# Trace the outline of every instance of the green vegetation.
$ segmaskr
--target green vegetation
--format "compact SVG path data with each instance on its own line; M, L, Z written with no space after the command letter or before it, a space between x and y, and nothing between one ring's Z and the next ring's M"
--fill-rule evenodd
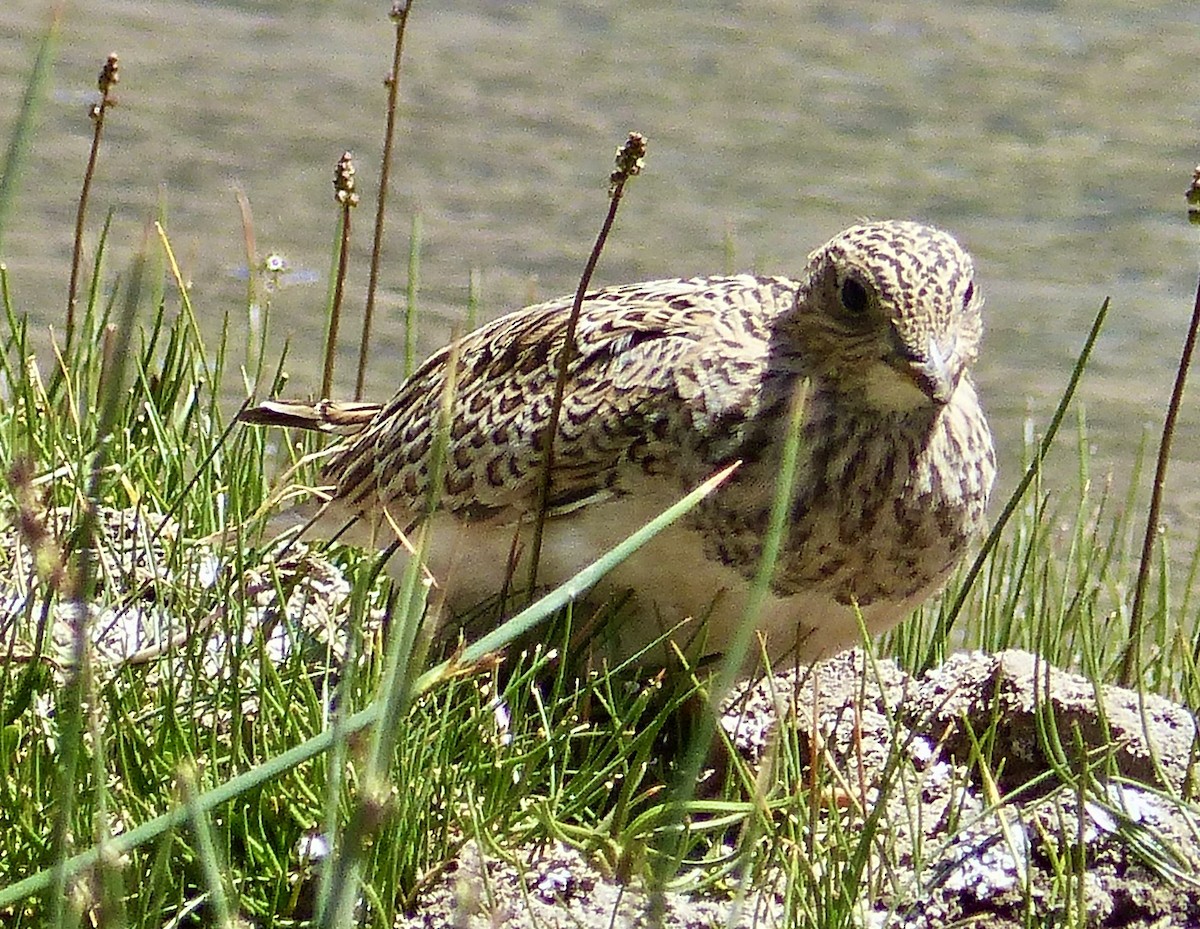
M105 225L78 308L57 353L33 354L27 321L0 270L0 292L7 325L0 354L0 455L8 474L0 493L0 580L5 660L0 666L0 920L9 926L301 925L322 915L325 925L389 926L431 886L467 840L498 849L559 839L586 850L615 875L734 896L741 875L778 875L796 925L850 926L861 898L888 884L890 837L879 810L830 800L846 787L835 770L810 763L800 732L782 730L763 778L729 749L726 766L695 790L708 745L681 722L683 705L711 697L709 680L642 679L629 670L574 676L561 656L571 635L567 590L440 665L419 629L426 591L415 570L393 585L372 552L273 552L262 536L265 509L286 482L310 478L315 445L280 446L282 435L233 425L227 393L253 383L264 397L282 384L283 359L269 369L252 308L226 318L218 339L206 345L164 228L153 227L131 267L105 275ZM1029 442L1029 474L975 570L964 569L945 596L874 647L917 672L956 648L1028 649L1103 684L1120 677L1141 560L1137 493L1118 501L1088 471L1086 417L1076 412L1079 479L1072 493L1043 486L1038 465L1050 443ZM1184 578L1174 578L1165 535L1154 549L1140 631L1138 687L1200 705L1194 556ZM13 134L0 191L0 222L17 222L7 207L31 122L24 113ZM1066 855L1061 862L1064 925L1085 925L1087 915L1070 905L1084 865ZM496 651L531 625L552 619L539 646L495 660ZM1063 765L1058 789L1091 795L1094 772ZM896 745L886 762L895 791L905 790L907 755ZM247 288L251 304L278 270L250 255L264 277ZM46 89L41 58L29 82L29 108ZM972 763L992 778L985 730ZM726 738L709 716L699 732ZM335 854L316 855L318 834Z

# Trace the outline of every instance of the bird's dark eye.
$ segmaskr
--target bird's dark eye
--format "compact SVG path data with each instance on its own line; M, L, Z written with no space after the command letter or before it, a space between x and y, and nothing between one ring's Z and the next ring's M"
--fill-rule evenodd
M864 285L852 278L848 278L843 282L840 292L840 300L844 308L853 315L859 315L867 309L868 303L868 295Z
M974 293L974 285L972 281L968 285L964 293L963 302L964 307L969 307L972 301Z

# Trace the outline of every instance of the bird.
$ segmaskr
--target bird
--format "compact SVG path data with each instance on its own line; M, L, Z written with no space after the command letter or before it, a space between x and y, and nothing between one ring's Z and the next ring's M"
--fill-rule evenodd
M812 251L796 277L745 274L652 281L589 291L580 304L557 425L537 578L549 587L567 579L719 469L739 463L724 485L607 576L590 596L599 603L629 598L595 637L605 659L662 661L676 651L702 662L722 655L749 621L770 664L809 664L860 642L860 618L871 636L892 627L938 591L983 531L996 468L994 443L970 373L980 351L982 301L970 255L949 232L912 221L862 221ZM540 467L573 300L565 297L514 311L458 338L419 366L386 404L268 401L241 414L244 421L324 430L338 436L321 469L322 498L290 513L309 536L380 548L425 524L428 569L444 591L450 612L462 616L522 577L512 558L527 548L541 502ZM779 482L793 401L802 389L804 404L782 541L765 596L747 616Z

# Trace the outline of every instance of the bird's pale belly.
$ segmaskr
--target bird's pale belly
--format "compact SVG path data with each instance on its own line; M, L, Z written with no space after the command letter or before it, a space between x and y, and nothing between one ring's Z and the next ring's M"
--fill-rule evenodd
M726 653L744 623L751 622L758 635L750 637L746 671L759 664L763 648L772 665L811 662L857 643L860 635L854 604L838 600L829 589L807 589L792 594L768 593L754 616L750 616L750 582L745 573L714 558L703 534L681 523L670 527L616 568L585 599L584 609L576 612L576 627L584 624L596 609L629 597L622 609L590 638L595 655L613 663L637 656L638 663L655 664L673 660L676 645L693 663ZM436 516L431 528L427 563L448 606L447 623L472 613L506 587L515 526L463 521L444 513ZM676 501L679 495L664 481L659 487L643 487L639 493L592 505L547 524L539 566L539 586L549 589L566 581ZM902 596L861 605L859 609L869 634L878 634L902 619L941 585L941 576ZM500 620L494 610L470 627L467 638L477 637ZM508 589L519 591L525 584L527 563L521 562ZM502 611L509 616L526 601L519 594ZM361 531L345 540L377 545L381 539L367 539ZM397 555L392 564L393 574L403 569L404 559ZM526 543L532 529L524 525L521 536Z

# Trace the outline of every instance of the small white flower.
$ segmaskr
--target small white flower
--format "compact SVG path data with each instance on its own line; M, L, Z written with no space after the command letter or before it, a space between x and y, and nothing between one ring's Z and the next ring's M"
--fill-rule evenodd
M491 701L490 706L493 716L493 720L499 735L500 745L507 746L512 744L513 738L510 727L511 723L511 715L506 703L502 698L498 697Z
M304 861L319 861L328 857L331 852L331 847L327 837L320 833L308 833L298 840L296 848L297 855Z
M198 577L201 586L208 588L215 585L220 576L222 566L222 560L214 555L209 554L202 558L199 566Z

